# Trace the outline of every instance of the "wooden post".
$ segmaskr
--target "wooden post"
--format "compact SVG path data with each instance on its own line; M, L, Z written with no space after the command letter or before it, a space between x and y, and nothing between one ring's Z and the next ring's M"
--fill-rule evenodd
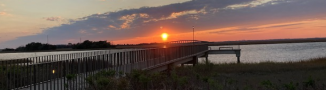
M240 62L241 50L237 50L236 52L235 50L237 59L237 64L240 64Z
M198 63L198 58L199 57L195 56L193 58L193 66L196 66Z
M168 63L168 68L167 69L168 75L171 75L171 73L175 68L175 64L174 63L170 63L169 65Z
M205 55L205 63L208 64L208 52L206 52Z

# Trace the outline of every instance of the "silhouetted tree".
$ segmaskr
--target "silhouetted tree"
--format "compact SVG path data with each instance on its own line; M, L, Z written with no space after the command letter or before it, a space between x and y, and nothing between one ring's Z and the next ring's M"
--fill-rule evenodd
M114 46L110 44L112 43L105 41L94 41L94 42L87 40L86 40L82 43L74 44L72 45L73 49L87 49L102 48L114 48Z
M15 51L15 49L11 48L6 48L1 51Z
M26 45L24 46L26 47L22 46L19 47L15 50L18 51L31 51L46 50L55 50L56 48L56 46L48 44L44 44L37 42L33 42L31 43L30 43Z
M16 51L26 51L26 48L23 46L19 46L21 47L16 48Z

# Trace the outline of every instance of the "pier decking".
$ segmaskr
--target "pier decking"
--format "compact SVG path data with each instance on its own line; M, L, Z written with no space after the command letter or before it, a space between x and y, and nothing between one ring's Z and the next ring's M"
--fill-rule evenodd
M8 60L0 61L0 77L2 81L0 81L0 90L16 89L31 90L60 90L67 89L65 84L69 83L76 88L71 89L76 90L85 89L88 85L85 80L85 78L94 75L98 72L108 70L113 70L119 73L129 73L133 70L144 70L153 72L157 71L170 70L176 66L182 64L191 64L195 65L198 64L198 57L208 57L208 54L235 54L238 58L238 63L240 63L240 53L241 49L235 49L228 47L222 47L217 50L209 49L210 44L204 43L172 43L174 44L156 45L150 46L150 48L143 46L138 46L138 49L121 52L116 52L112 53L108 51L104 51L88 52L67 54L55 55L41 56L28 58L18 59L25 62L21 63L13 63L17 60ZM73 81L67 79L66 75L77 75ZM131 47L137 47L135 46L128 46Z

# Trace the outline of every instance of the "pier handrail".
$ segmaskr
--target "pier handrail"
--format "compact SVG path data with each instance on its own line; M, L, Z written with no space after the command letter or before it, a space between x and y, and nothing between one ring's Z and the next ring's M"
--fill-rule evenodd
M197 44L193 45L176 46L164 48L156 48L140 49L121 52L100 51L77 53L55 55L39 56L35 57L0 61L0 90L23 89L27 88L33 90L40 90L41 88L45 90L51 88L62 89L66 89L65 85L68 81L67 75L75 75L76 81L70 82L69 83L74 85L79 90L79 88L86 88L88 85L85 80L85 78L94 75L98 72L105 70L113 70L117 72L129 73L133 70L142 70L148 68L154 67L158 65L162 65L164 63L176 62L175 60L179 60L179 58L188 57L208 50L208 45L204 44L196 45Z
M219 50L225 49L230 50L228 49L233 50L233 47L219 47Z

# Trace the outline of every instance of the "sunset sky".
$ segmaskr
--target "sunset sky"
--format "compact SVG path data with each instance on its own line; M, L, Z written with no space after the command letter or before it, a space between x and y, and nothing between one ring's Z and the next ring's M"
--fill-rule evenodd
M199 40L212 41L245 40L278 39L301 38L305 38L326 37L326 0L0 0L0 48L15 48L31 42L39 42L46 43L48 35L50 44L57 44L78 43L80 39L96 41L101 40L107 40L115 44L124 43L141 43L162 42L161 33L169 33L168 41L183 40L192 39L192 26L195 26L195 39Z

